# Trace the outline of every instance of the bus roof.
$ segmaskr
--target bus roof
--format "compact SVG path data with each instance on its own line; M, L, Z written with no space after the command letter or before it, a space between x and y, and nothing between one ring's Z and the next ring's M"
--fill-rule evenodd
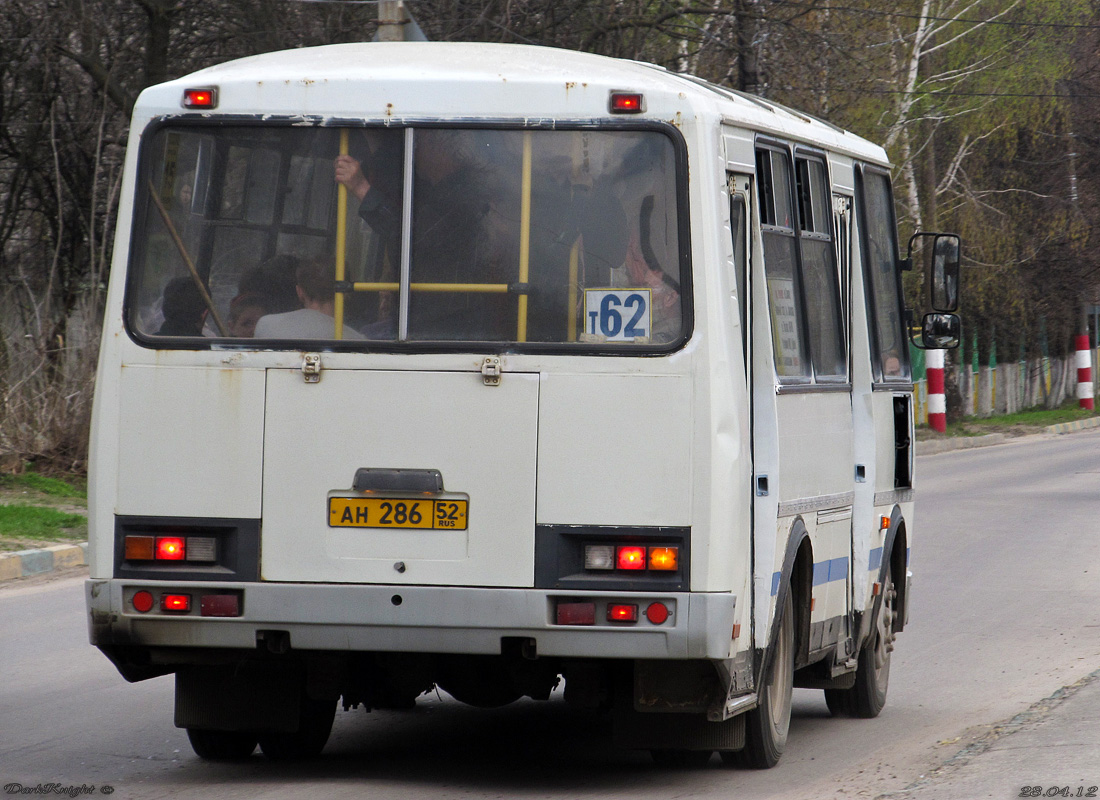
M136 114L152 116L179 115L183 88L216 85L220 91L216 114L319 117L335 119L374 119L399 123L432 119L523 119L529 121L574 120L608 116L608 93L613 90L644 93L647 109L637 117L682 123L685 116L706 117L843 152L865 160L887 163L882 148L850 132L773 102L670 71L655 65L560 49L524 45L444 42L338 44L261 54L214 66L143 91Z

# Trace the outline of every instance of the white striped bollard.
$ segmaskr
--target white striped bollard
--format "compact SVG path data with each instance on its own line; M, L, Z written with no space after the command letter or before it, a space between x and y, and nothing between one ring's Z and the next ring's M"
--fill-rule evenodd
M1094 410L1094 401L1089 338L1088 334L1081 334L1076 337L1076 348L1077 388L1076 394L1081 408Z
M926 356L926 375L928 391L928 424L934 430L942 433L946 431L946 410L944 364L944 350L928 350Z

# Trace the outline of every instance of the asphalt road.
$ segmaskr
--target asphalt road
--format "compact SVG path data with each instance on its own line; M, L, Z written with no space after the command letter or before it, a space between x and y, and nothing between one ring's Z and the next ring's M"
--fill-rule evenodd
M998 446L918 458L918 507L911 567L916 576L910 625L897 643L887 707L876 721L831 719L819 691L797 690L790 743L780 766L764 773L723 769L716 758L702 770L670 771L652 766L647 755L613 749L601 718L567 709L561 701L525 702L492 712L470 709L443 697L422 698L415 712L338 712L334 733L321 760L299 765L272 765L258 755L244 765L209 764L192 755L185 733L172 727L172 678L128 685L86 640L81 573L0 586L0 797L10 784L77 790L110 787L118 798L210 798L325 797L344 792L383 798L718 798L869 798L900 791L919 799L920 778L1031 705L1100 668L1100 535L1100 430L1058 437L1031 437ZM1025 757L1019 764L1021 787L1030 781Z

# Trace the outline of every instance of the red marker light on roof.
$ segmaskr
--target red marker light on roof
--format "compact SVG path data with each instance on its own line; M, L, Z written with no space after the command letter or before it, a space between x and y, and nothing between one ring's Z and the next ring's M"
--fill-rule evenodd
M185 542L183 538L179 537L158 537L156 541L156 556L157 560L185 560Z
M636 113L640 113L644 111L644 97L641 93L621 92L611 92L609 104L611 113L627 113L631 114Z
M216 107L217 103L217 89L214 87L206 87L204 88L193 88L184 90L182 101L182 107L189 109L211 109Z

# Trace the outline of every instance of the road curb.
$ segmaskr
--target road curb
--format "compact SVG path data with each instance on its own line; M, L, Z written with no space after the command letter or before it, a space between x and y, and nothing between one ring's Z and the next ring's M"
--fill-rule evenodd
M33 549L0 554L0 581L39 575L60 569L87 565L87 552L88 544L85 542L71 545L56 545L40 549Z
M1044 429L1046 433L1056 434L1060 434L1082 430L1091 428L1100 427L1100 417L1092 417L1092 418L1048 426Z
M917 455L931 455L946 452L1001 444L1011 438L1001 432L982 436L936 439L917 441L915 451Z
M930 455L958 450L969 449L1000 444L1017 439L1028 438L1024 436L1011 436L1001 433L994 433L981 436L927 439L916 442L916 455ZM1100 416L1087 419L1047 426L1030 435L1038 436L1056 434L1063 434L1100 427Z

